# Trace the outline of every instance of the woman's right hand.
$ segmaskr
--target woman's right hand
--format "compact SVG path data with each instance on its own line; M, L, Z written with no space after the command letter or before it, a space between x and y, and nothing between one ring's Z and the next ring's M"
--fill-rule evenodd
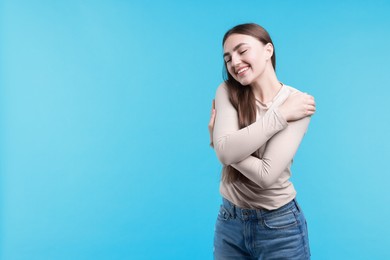
M314 97L306 93L296 92L291 94L283 104L279 107L279 111L286 120L287 122L291 121L295 121L314 114L316 110L316 106L315 102Z
M211 111L210 120L208 126L209 133L210 137L210 146L213 147L213 133L215 121L216 114L215 105L215 100L213 99L212 103L212 107Z

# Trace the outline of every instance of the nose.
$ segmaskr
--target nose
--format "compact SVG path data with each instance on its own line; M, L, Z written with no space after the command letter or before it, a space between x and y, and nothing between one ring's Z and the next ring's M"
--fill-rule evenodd
M231 59L231 63L233 67L235 67L241 63L241 61L239 57L237 56L239 55L232 55Z

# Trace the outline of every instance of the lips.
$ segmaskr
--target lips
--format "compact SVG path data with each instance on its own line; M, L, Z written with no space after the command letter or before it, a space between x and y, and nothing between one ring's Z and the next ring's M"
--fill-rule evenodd
M246 67L242 67L238 68L235 72L236 72L236 75L241 76L243 76L245 73L249 68L249 66L244 66Z

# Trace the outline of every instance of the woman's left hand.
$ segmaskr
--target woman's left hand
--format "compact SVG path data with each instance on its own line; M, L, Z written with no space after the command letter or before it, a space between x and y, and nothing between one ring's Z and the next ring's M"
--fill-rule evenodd
M212 105L210 120L208 126L208 128L210 136L210 146L213 147L213 132L215 120L216 114L215 105L215 101L213 98Z

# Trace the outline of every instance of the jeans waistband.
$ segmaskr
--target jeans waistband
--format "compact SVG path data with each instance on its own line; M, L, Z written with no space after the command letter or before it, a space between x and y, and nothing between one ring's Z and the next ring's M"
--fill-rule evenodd
M295 198L291 201L279 208L274 210L258 209L245 209L238 206L237 206L228 200L224 198L223 199L223 204L224 208L228 211L233 218L237 217L244 220L255 219L259 219L267 215L268 216L275 214L280 214L284 212L284 211L293 210L301 211L298 203Z

